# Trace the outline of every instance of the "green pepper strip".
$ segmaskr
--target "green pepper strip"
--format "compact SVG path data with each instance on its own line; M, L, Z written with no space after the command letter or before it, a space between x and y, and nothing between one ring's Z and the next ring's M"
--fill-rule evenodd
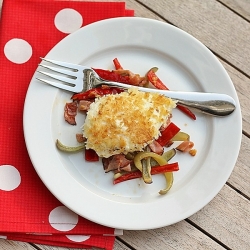
M173 148L172 149L168 151L163 153L162 156L167 162L173 158L176 154L176 150L177 149Z
M145 183L150 184L152 183L151 169L150 158L149 158L144 161L143 159L142 166L142 176Z
M147 158L142 159L142 173L143 179L145 183L149 184L153 182L152 180L151 171L151 157L147 157ZM149 148L147 146L146 148L146 152L151 152Z
M159 194L164 195L162 194L166 194L169 191L173 184L173 172L165 172L164 175L167 183L167 187L164 189L159 191ZM164 153L163 152L163 157L168 161L174 157L176 153L176 151L174 148L170 150Z
M173 141L189 141L190 139L190 137L187 133L180 131L170 140Z
M163 165L167 164L167 161L161 156L155 153L151 152L141 152L137 154L134 159L134 163L135 165L142 173L143 175L143 167L141 161L143 158L150 157L154 158L158 163L159 165ZM173 184L173 173L171 172L167 172L165 173L164 174L165 178L167 182L167 184L166 188L159 191L159 194L165 194L169 191ZM144 180L144 177L143 178Z
M164 173L164 175L167 183L167 187L166 188L159 191L159 195L160 194L162 195L167 193L171 188L173 184L173 172L168 172Z
M77 152L82 150L86 147L85 146L84 144L79 146L67 146L63 144L57 139L56 142L56 147L60 150L66 152Z

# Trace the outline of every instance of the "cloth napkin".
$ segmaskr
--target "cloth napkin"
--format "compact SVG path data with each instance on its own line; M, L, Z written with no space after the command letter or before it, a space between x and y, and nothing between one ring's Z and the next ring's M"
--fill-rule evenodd
M58 246L81 248L97 247L107 249L113 249L115 235L123 233L122 231L96 224L83 218L71 211L57 200L40 180L32 165L27 152L24 139L22 118L23 114L23 109L27 88L40 60L40 56L45 56L53 46L66 36L84 26L96 21L114 17L133 16L133 10L127 10L124 2L91 2L36 0L4 0L2 8L0 23L0 84L1 88L0 109L0 131L1 135L0 144L0 238Z

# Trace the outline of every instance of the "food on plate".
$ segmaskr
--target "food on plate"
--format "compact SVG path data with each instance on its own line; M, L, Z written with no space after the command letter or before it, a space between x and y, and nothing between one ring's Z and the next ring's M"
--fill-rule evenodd
M191 156L195 156L197 154L197 150L195 149L191 149L189 152L189 153Z
M72 103L67 103L64 108L64 117L67 122L72 125L76 125L76 121L75 118L77 114L77 106L78 106L76 102L70 102Z
M98 161L101 157L103 168L105 173L114 172L114 178L113 183L115 184L137 178L142 178L145 183L149 184L153 182L152 175L159 174L163 174L166 180L166 187L158 192L165 195L173 185L173 172L179 170L179 166L178 162L168 163L178 152L183 153L188 152L191 156L195 156L197 152L194 148L194 143L190 140L190 136L179 128L176 124L171 121L172 115L172 110L176 107L195 121L196 117L190 109L178 106L178 102L157 93L143 92L138 90L137 86L151 87L168 90L168 89L156 74L157 68L152 68L143 76L133 73L129 70L124 70L117 58L114 61L115 70L93 69L98 73L100 77L106 80L119 81L133 86L126 91L116 87L110 87L105 85L80 93L73 94L71 102L65 104L64 113L65 121L72 125L76 125L75 117L79 113L86 113L85 121L82 127L82 134L77 134L76 139L80 146L67 146L58 140L55 142L58 149L65 152L77 152L84 149L85 161ZM165 150L173 145L171 149Z
M96 99L90 106L86 116L85 122L83 126L83 134L86 139L86 149L93 149L101 157L107 158L113 155L121 154L125 155L130 152L142 151L146 146L150 144L159 137L161 128L166 128L169 122L172 110L177 105L171 99L157 93L148 93L139 91L135 88L131 88L126 92L114 95L107 95Z

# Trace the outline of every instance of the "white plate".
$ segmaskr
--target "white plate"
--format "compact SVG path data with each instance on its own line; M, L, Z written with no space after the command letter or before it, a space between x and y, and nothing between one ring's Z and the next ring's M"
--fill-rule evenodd
M215 56L202 44L193 37L178 28L162 22L141 18L117 18L93 23L68 36L60 42L48 53L47 58L70 62L98 68L113 69L112 59L117 57L124 67L143 75L150 68L156 65L159 69L158 75L171 90L199 91L225 93L233 97L237 105L236 111L228 117L218 118L197 114L197 120L193 121L176 109L173 114L173 121L184 131L189 133L197 151L197 155L193 157L187 154L179 154L172 160L179 162L180 170L174 174L175 181L173 187L167 195L159 196L158 191L165 186L164 178L160 175L153 177L153 184L147 186L140 179L112 185L112 173L104 174L101 163L85 163L82 153L72 154L62 153L56 149L55 141L58 137L65 145L76 145L75 133L80 131L84 120L84 116L78 115L78 126L70 126L63 119L63 109L65 102L69 101L71 94L41 83L35 79L37 73L35 73L27 93L24 112L24 130L26 143L30 157L39 176L51 192L64 204L78 214L90 220L106 226L124 229L151 229L169 225L189 217L207 204L221 189L229 177L237 160L241 139L241 115L239 101L233 85L227 73Z

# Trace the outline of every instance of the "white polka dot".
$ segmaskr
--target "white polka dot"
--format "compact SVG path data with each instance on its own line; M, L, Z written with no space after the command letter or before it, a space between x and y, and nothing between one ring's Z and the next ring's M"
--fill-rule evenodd
M4 51L5 55L8 59L9 60L14 63L20 64L24 63L28 61L32 55L32 48L30 44L26 41L22 39L14 38L10 40L5 44Z
M66 207L64 206L58 206L50 212L49 217L49 222L52 227L60 231L68 231L72 229L77 225L78 221L78 215L73 212Z
M88 240L90 237L90 235L66 235L67 238L72 241L77 242L82 242Z
M56 28L62 32L65 33L71 33L77 30L82 26L83 20L83 19L80 13L73 9L67 8L65 8L57 13L54 20Z
M0 189L6 191L11 191L15 189L20 185L21 181L21 177L19 171L14 167L10 165L1 165L0 168Z

